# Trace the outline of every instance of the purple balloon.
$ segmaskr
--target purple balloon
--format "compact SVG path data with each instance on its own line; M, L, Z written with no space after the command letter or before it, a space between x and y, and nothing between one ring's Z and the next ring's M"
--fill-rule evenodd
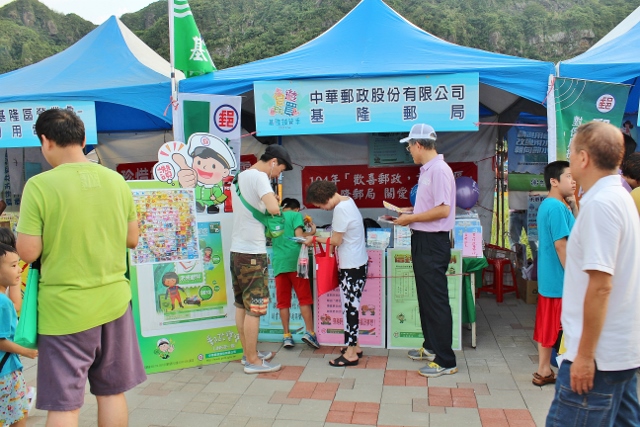
M466 209L470 209L477 203L480 194L478 186L476 182L472 178L464 176L461 176L455 180L456 184L456 203L459 208Z

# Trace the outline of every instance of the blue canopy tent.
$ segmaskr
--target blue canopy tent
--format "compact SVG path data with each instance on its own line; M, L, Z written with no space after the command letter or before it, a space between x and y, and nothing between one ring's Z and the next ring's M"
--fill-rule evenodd
M456 45L434 36L412 24L380 0L363 0L341 20L320 36L284 54L219 71L212 74L192 78L179 82L179 92L243 96L243 111L249 118L253 113L253 85L255 81L306 79L339 79L478 72L480 84L480 109L483 122L513 122L521 110L541 115L547 114L542 104L546 97L549 76L555 73L552 63L519 58ZM495 153L496 143L505 130L498 126L481 126L478 132L438 134L439 149L449 161L477 161L478 167L481 205L491 208L493 204L495 177L491 160ZM291 154L295 165L321 165L368 164L366 135L350 134L326 136L282 137L283 144ZM284 174L285 191L287 196L301 199L300 170L297 166L294 171ZM491 214L489 210L478 210L485 227L485 239L490 237ZM330 222L330 215L318 211L316 223ZM363 209L363 215L376 218L378 213ZM251 125L243 116L243 127L252 131Z
M98 132L130 132L171 129L172 124L171 109L165 110L170 101L170 65L140 40L117 17L113 16L66 50L27 67L0 75L0 103L20 101L55 100L72 100L95 101Z
M480 73L481 93L481 103L495 113L502 113L520 97L540 104L545 99L549 74L554 74L554 64L494 53L457 45L438 38L412 24L380 0L364 0L334 26L316 38L286 53L180 82L180 91L194 93L208 93L238 95L252 90L254 81L266 80L313 79L335 79L473 72Z
M637 83L640 76L640 6L626 18L622 22L584 53L568 60L562 61L558 64L558 77L574 78L615 83L624 83L632 85L626 108L626 113L637 114L640 96L640 87Z

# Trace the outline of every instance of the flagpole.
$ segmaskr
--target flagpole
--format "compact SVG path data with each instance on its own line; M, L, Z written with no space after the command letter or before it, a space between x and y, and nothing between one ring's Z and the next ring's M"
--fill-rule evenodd
M170 66L171 88L171 100L172 104L177 101L177 83L175 73L175 57L174 34L174 5L173 0L167 0L168 6L169 30L170 54Z

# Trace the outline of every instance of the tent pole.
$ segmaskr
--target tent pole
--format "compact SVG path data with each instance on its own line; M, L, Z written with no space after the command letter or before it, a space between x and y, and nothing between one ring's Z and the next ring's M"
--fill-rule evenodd
M175 57L174 34L174 4L173 0L170 0L167 2L168 6L169 35L170 49L170 67L171 89L171 99L172 103L177 101L177 84L175 74Z
M504 219L505 215L505 199L504 195L505 191L504 166L505 154L504 140L502 137L500 140L500 172L499 176L500 182L500 189L501 211L501 215L500 220L502 225L501 242L501 246L505 248L505 241L504 237L506 232Z

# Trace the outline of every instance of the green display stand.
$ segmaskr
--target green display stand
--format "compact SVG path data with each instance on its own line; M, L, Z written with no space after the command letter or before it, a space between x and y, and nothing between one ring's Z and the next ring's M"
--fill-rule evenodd
M475 302L472 289L471 288L471 280L470 276L466 275L463 278L463 286L462 305L464 308L462 311L462 323L472 323L476 322L476 315ZM482 270L488 266L487 258L463 258L463 273L475 274L475 286L477 288L482 286Z

